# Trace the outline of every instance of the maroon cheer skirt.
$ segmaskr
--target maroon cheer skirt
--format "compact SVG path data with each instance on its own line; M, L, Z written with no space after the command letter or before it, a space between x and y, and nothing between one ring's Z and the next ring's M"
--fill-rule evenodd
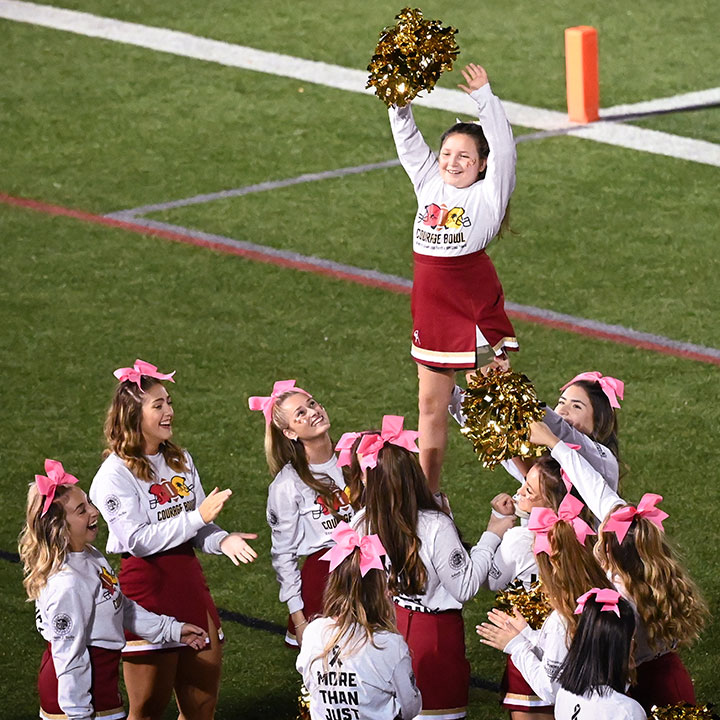
M209 630L208 615L210 616L222 640L221 622L214 602L210 594L204 574L191 543L187 542L172 549L144 557L123 556L118 578L123 593L147 610L159 614L170 615L182 622L188 622ZM127 644L122 654L135 656L141 653L181 647L174 643L168 645L154 644L126 631Z
M518 350L518 345L513 328L505 312L503 290L492 262L484 250L467 255L442 258L414 253L414 275L411 303L413 322L411 354L418 363L432 367L462 369L475 369L477 365L476 348L489 345L497 355L505 350Z
M695 692L691 678L688 671L677 653L670 652L640 664L636 669L637 681L635 685L630 687L627 694L643 706L644 711L649 714L653 705L663 706L683 703L696 704Z
M408 644L417 686L422 695L422 718L465 718L468 701L470 676L470 666L465 653L464 625L461 611L453 610L436 613L415 612L395 604L398 629Z
M92 675L90 691L95 717L101 717L105 720L113 720L126 717L118 687L119 666L121 654L119 650L111 650L93 646L88 646ZM58 702L58 682L51 652L51 646L49 642L42 657L38 679L38 689L40 704L40 717L49 720L66 717Z
M537 695L511 660L510 655L506 655L506 668L501 683L502 698L500 702L502 707L509 711L532 712L553 715L554 705L548 705Z

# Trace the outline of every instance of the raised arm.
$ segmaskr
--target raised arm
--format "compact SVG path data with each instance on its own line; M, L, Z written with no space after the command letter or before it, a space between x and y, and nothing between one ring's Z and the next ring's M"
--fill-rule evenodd
M415 123L410 103L403 107L391 106L389 110L389 119L398 157L402 165L412 182L416 192L426 177L437 170L437 160L435 155L424 139Z

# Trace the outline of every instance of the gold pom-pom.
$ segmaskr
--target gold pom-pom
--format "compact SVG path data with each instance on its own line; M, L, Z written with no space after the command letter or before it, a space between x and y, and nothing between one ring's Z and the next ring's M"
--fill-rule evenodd
M712 710L713 704L693 705L686 703L678 703L678 704L663 706L653 706L648 720L718 720L719 716Z
M496 594L495 607L512 616L514 608L518 611L528 623L532 629L539 629L553 610L543 592L540 581L536 581L531 584L530 590L526 590L522 582L517 580L504 590Z
M374 87L376 95L388 106L393 105L404 106L422 90L431 91L442 73L452 69L453 62L459 54L459 49L455 40L456 28L443 27L439 20L425 20L420 9L404 8L396 17L396 26L385 28L381 33L377 46L368 66L370 74L366 87Z
M310 707L310 694L305 685L301 683L298 699L298 712L296 720L311 720Z
M531 381L523 374L507 371L503 372L492 372L486 376L473 375L465 393L462 408L467 420L461 431L472 443L484 467L492 469L503 460L518 457L528 458L541 456L546 449L529 443L530 423L544 419L544 412Z

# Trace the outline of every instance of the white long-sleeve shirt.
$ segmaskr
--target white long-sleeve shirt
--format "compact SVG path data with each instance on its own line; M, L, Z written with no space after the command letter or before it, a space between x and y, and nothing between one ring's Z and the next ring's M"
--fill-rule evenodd
M375 633L372 642L368 641L352 655L348 651L347 638L343 636L328 656L326 668L321 657L334 632L335 624L331 618L320 618L311 622L305 629L302 646L295 665L311 695L310 712L311 720L325 720L329 717L338 718L384 720L408 720L418 715L421 709L421 695L416 686L407 644L400 634L382 631Z
M537 580L539 573L533 549L535 535L525 526L521 525L513 527L506 531L495 553L488 573L487 586L492 591L503 590L516 580L521 581L526 590L529 591L533 582Z
M567 655L566 624L562 617L557 611L552 611L539 630L533 630L527 626L505 646L504 652L510 654L513 663L537 696L549 705L553 705L560 686L552 677Z
M104 556L94 547L88 546L83 552L69 552L61 570L49 577L36 602L36 615L37 629L49 644L58 681L58 704L70 720L88 720L95 717L91 693L92 672L88 647L93 646L118 651L125 645L124 628L153 642L180 642L182 623L168 616L151 613L123 595L116 576Z
M492 93L489 83L470 94L478 107L479 120L490 148L485 178L465 188L454 188L441 179L437 157L425 141L415 123L410 104L400 108L393 105L389 110L390 122L398 156L413 185L418 201L418 210L413 229L413 248L416 253L441 257L466 255L484 249L498 232L515 184L516 149L511 129L500 100Z
M646 720L647 716L641 705L631 698L607 687L608 694L602 696L597 693L586 694L581 696L573 694L561 688L557 693L554 711L555 720Z
M337 459L334 455L327 463L310 465L310 471L315 477L328 476L333 480L338 489L336 494L339 520L332 514L318 494L303 482L292 465L288 464L279 472L269 487L267 506L267 521L271 529L271 559L280 587L279 597L281 602L287 602L289 614L304 608L301 593L301 577L297 559L333 545L331 535L340 520L350 521L354 513L347 495L344 477L341 469L337 467Z
M552 432L563 442L578 445L579 447L578 453L601 475L613 490L617 491L619 480L619 467L617 459L607 447L593 440L589 436L573 427L552 409L546 408L544 421Z
M190 454L184 451L189 471L179 472L169 467L160 453L147 457L155 473L153 482L147 482L134 476L120 457L114 454L109 455L98 470L90 488L90 497L103 516L109 527L109 534L106 550L110 553L128 553L137 557L144 557L170 549L189 541L205 553L221 554L220 542L229 534L213 523L205 523L197 509L206 497Z
M394 598L395 602L406 609L424 612L436 612L461 609L464 603L472 599L488 576L495 552L501 541L500 537L486 530L468 555L461 542L457 529L451 518L441 512L422 510L418 514L417 535L420 541L419 555L426 569L427 577L425 592L421 595L410 596L399 595ZM370 533L363 509L354 517L353 526L362 534Z

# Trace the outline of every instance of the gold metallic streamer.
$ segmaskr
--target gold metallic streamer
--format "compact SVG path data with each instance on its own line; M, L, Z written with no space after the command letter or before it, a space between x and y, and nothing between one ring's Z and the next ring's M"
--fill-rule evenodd
M465 394L462 406L467 421L461 431L471 442L484 467L492 469L502 461L515 457L531 458L541 456L547 448L533 445L529 442L530 424L543 419L545 412L529 379L525 375L509 371L503 372L492 372L485 377L477 375L472 377Z
M431 91L442 73L451 69L459 53L459 49L455 40L456 28L443 27L440 20L424 20L421 10L405 7L396 17L396 26L386 28L381 32L378 43L367 69L370 73L366 88L374 87L376 94L388 107L392 105L404 106L422 90Z
M677 704L659 707L654 705L651 709L649 720L719 720L719 716L712 711L713 705L709 703L700 705L693 705L686 703L679 703Z
M494 607L510 615L514 614L512 609L517 609L532 629L539 629L552 611L546 596L543 592L540 581L536 581L531 584L530 590L526 590L522 582L517 580L503 591L497 593Z
M310 709L310 694L305 685L301 683L298 699L298 713L295 720L311 720Z

